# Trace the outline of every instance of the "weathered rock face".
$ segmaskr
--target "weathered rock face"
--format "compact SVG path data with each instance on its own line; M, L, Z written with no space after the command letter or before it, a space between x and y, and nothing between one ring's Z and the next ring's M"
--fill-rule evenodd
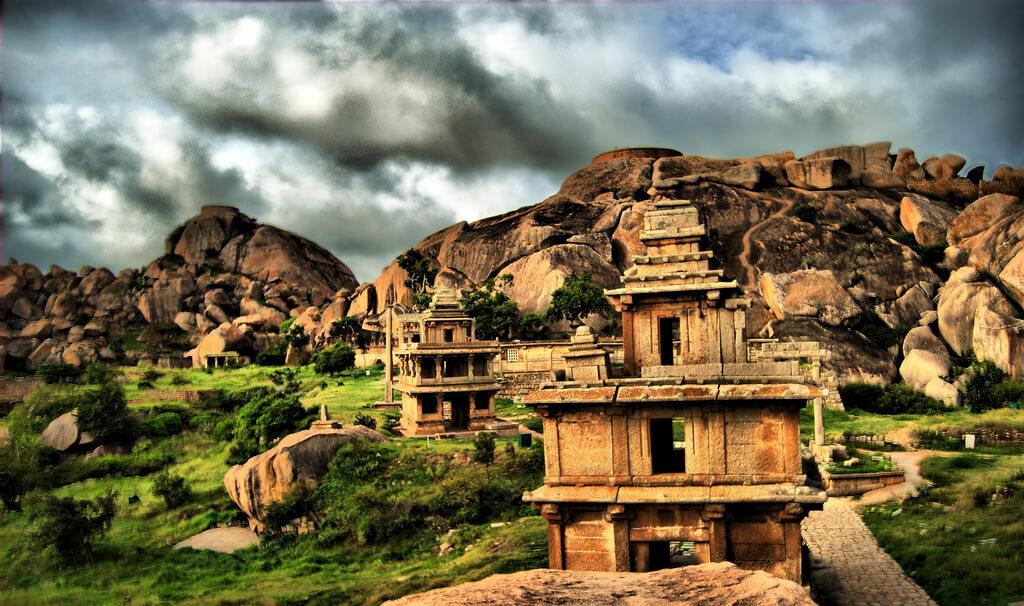
M978 359L992 361L1005 372L1015 378L1024 378L1024 321L981 305L975 312L972 336L972 347Z
M608 259L602 258L589 246L574 244L564 244L548 248L518 260L506 267L506 271L516 277L515 281L507 293L510 297L518 302L523 313L531 312L542 313L546 310L550 302L552 292L561 286L566 276L572 271L591 271L594 283L604 288L612 288L620 285L621 279L618 271L608 263Z
M866 382L878 384L887 384L896 379L898 372L891 354L875 345L858 332L841 327L833 327L806 320L793 319L771 321L759 335L786 341L817 341L826 345L831 354L830 358L822 362L823 367L836 373L840 383L844 385L851 382Z
M909 289L895 301L880 304L874 308L876 313L889 327L904 326L916 326L926 312L933 311L935 307L930 296L925 291L921 285L916 285Z
M202 339L197 347L189 352L193 360L193 364L197 366L202 364L206 355L220 353L228 351L245 352L251 347L252 343L249 333L230 323L225 322L212 331Z
M944 357L948 357L948 352L945 345L934 333L929 326L919 326L910 330L907 334L902 345L902 352L905 357L913 350L922 350L930 352L938 356Z
M807 159L787 162L784 167L786 177L793 186L805 189L818 190L844 187L848 182L851 172L851 167L847 162L841 159L824 157L824 158Z
M948 376L952 364L949 359L924 350L912 350L906 357L900 367L900 374L908 385L918 390L924 390L925 386L933 379L937 378L941 375Z
M938 325L941 336L954 352L961 355L973 346L975 313L981 308L988 308L995 312L1012 317L1015 313L1014 307L996 286L984 280L979 272L972 267L965 267L956 271L940 291L938 306Z
M802 270L786 274L776 274L766 273L761 276L761 292L769 307L779 320L794 316L803 316L817 318L828 325L837 326L859 315L861 311L853 299L835 278L831 271Z
M920 179L925 178L925 171L918 162L913 151L907 148L901 148L898 152L892 169L895 174L905 179L909 178Z
M479 581L408 596L386 603L398 606L483 606L493 604L524 604L539 605L588 604L593 606L632 604L656 604L660 606L703 604L742 604L746 606L813 606L814 602L798 584L775 577L762 571L744 571L728 561L668 569L647 573L589 572L561 570L529 570L506 575L495 575Z
M229 496L250 518L250 527L258 531L262 530L262 518L268 505L282 499L294 490L302 489L311 490L316 488L338 449L344 444L354 439L360 439L380 443L388 441L383 435L366 427L356 426L339 429L317 428L298 432L285 437L277 446L250 459L246 463L234 466L225 474L224 482Z
M962 405L962 395L955 386L936 376L928 382L923 390L925 394L942 402L947 406L952 407L957 407Z
M912 194L903 197L900 208L900 216L901 222L905 229L913 233L918 243L926 246L946 243L946 234L951 222L956 217L956 212L946 204L926 198L916 194Z

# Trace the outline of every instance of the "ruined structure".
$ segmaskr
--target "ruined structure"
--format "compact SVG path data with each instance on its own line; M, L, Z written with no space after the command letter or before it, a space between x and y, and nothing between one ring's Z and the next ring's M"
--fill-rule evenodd
M496 341L476 341L475 336L475 321L463 313L454 292L440 289L435 295L429 309L421 315L399 317L401 344L398 353L400 372L398 388L402 395L402 430L405 435L427 435L496 429L494 398L500 386L494 381L493 360L500 350ZM418 334L406 339L412 323L418 323Z
M606 292L623 316L624 378L610 378L606 357L585 331L578 332L566 370L566 381L546 385L525 397L544 419L546 473L544 486L524 495L548 521L550 568L579 570L645 571L672 566L678 543L692 542L695 563L731 561L744 568L759 569L796 582L801 580L800 520L825 502L825 492L804 485L799 447L799 410L823 391L803 381L797 360L748 362L745 311L751 303L721 270L711 268L712 252L701 248L707 236L699 205L685 201L659 201L645 216L640 238L647 246L648 255L634 257L635 266L626 273L624 287Z

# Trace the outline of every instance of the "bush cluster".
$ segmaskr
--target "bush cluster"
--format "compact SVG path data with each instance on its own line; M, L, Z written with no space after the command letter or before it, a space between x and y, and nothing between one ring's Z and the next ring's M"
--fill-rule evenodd
M894 383L883 389L877 385L866 383L852 383L839 388L840 395L846 409L856 408L870 413L891 415L902 414L931 414L943 412L946 408L941 402L928 396L904 383Z
M315 372L321 375L327 374L331 376L335 376L346 370L354 367L355 361L355 352L349 345L342 343L338 343L328 348L320 351L311 356Z
M116 502L117 493L108 492L94 500L76 500L72 498L45 497L41 505L32 534L32 539L35 544L45 549L53 549L63 567L68 567L92 560L92 546L94 541L109 529L118 510Z

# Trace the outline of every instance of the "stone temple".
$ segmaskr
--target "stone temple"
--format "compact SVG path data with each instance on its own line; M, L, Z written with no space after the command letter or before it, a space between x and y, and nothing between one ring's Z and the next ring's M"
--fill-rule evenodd
M495 418L495 395L500 387L493 377L493 360L500 350L497 341L479 341L475 339L475 322L462 311L456 295L450 291L439 289L426 313L400 317L402 343L397 353L400 373L398 389L402 394L401 429L404 435L439 435L505 429ZM408 335L411 325L417 328L416 334Z
M578 332L567 360L565 380L544 385L524 398L543 417L546 466L545 485L523 496L547 518L550 568L558 569L641 572L687 563L731 561L743 568L764 570L790 580L801 582L800 520L827 500L824 491L805 485L799 444L799 410L824 392L802 379L797 360L748 362L744 317L751 301L743 297L737 283L711 267L712 252L700 248L707 238L700 203L664 200L645 215L641 239L649 249L624 276L624 287L606 292L623 316L624 366L619 378L585 329Z

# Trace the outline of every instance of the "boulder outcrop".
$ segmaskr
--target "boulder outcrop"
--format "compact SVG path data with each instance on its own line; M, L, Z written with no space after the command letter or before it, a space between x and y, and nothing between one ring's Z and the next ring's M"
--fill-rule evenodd
M273 448L250 459L246 463L233 466L223 478L229 497L250 517L250 528L260 532L263 527L262 520L268 504L279 501L295 490L314 490L326 471L336 452L342 445L355 439L361 439L377 443L389 441L382 434L363 426L356 426L338 429L318 428L301 431L285 437Z
M786 274L762 273L760 285L762 294L770 309L779 320L794 316L804 316L814 318L832 326L837 326L859 315L861 311L853 299L836 279L831 271L801 270Z
M940 356L929 351L921 350L912 350L906 357L900 367L900 374L906 383L915 389L923 391L930 381L941 376L948 376L951 367L951 363L948 357Z
M1003 315L1012 317L1015 313L1014 307L996 286L985 280L980 273L972 267L964 267L953 273L949 281L940 289L937 309L938 315L938 326L941 336L954 352L961 355L973 347L975 314L981 308L988 308Z
M493 604L530 604L536 606L574 604L587 604L596 606L630 604L656 604L660 606L680 606L696 604L742 604L746 606L813 606L814 602L800 585L773 576L766 572L743 570L728 561L666 569L647 573L593 572L562 570L529 570L506 575L498 574L479 581L408 596L386 603L395 606L485 606Z
M946 235L950 224L956 216L956 212L947 205L941 202L932 200L917 194L911 194L903 197L900 207L900 216L901 222L905 229L913 233L918 243L925 246L940 244L946 244Z

